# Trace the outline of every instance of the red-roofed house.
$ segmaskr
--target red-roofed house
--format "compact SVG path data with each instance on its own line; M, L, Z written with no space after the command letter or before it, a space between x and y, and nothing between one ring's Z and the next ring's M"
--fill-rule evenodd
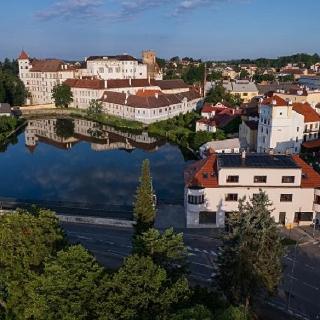
M211 154L208 158L190 165L185 171L185 207L187 226L199 228L222 228L226 226L229 214L238 210L238 201L244 197L248 199L253 198L261 190L266 192L272 204L273 210L272 215L278 224L310 225L315 217L320 214L320 175L316 172L298 156L261 154L254 153L230 154Z
M285 100L277 95L273 95L273 96L263 99L259 105L259 118L257 138L257 151L262 152L285 153L292 154L299 153L301 149L301 144L306 141L314 140L319 138L320 122L320 116L315 109L309 103L293 103L289 100Z

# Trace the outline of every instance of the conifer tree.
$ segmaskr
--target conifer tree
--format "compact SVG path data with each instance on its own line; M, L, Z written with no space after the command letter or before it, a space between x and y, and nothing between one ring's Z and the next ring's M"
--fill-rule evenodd
M243 198L239 203L239 210L231 215L230 220L230 233L224 237L222 254L219 258L219 273L217 278L219 287L225 294L230 302L236 304L244 304L247 309L254 295L259 292L271 294L275 292L280 281L282 270L281 260L283 255L283 247L281 243L281 238L275 222L271 216L271 203L265 193L261 192L247 202Z
M156 212L154 200L154 196L152 184L152 180L150 172L150 166L149 161L147 159L143 161L140 180L140 183L137 189L135 198L134 209L134 217L136 222L135 227L135 234L140 235L148 230L153 227L155 219Z

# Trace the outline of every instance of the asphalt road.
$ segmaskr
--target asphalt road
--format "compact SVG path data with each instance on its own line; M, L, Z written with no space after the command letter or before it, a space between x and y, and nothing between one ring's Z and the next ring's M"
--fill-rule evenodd
M309 240L309 241L297 247L297 252L295 255L295 249L293 245L284 258L284 273L283 278L279 287L279 293L278 297L272 298L271 302L280 308L301 316L305 319L309 319L316 320L320 319L320 241ZM291 297L289 301L289 296Z
M291 247L284 259L285 266L283 279L279 289L279 294L277 297L270 299L269 304L277 308L287 312L289 310L293 314L303 315L305 319L316 320L320 319L320 241L311 241L312 240L298 247L294 269L292 274L292 266L295 256L294 247ZM132 247L131 242L133 230L128 229L86 224L62 223L69 240L73 243L81 243L90 251L95 255L96 259L106 267L111 268L118 268L123 263L123 259L131 253ZM220 243L217 239L217 231L213 230L193 230L183 229L185 245L186 245L189 253L189 265L190 273L189 278L192 283L210 287L211 277L216 271L216 259L219 252ZM288 294L291 290L291 299L289 307L288 305Z
M129 229L111 227L95 225L67 223L63 223L62 225L71 243L80 243L86 247L89 251L93 253L98 261L106 267L111 268L118 268L123 263L123 259L131 253L132 247L131 243L133 231ZM211 277L215 269L215 260L218 254L219 241L212 236L209 232L200 229L200 235L193 232L189 232L184 233L184 240L188 250L189 258L190 280L203 285L210 285Z

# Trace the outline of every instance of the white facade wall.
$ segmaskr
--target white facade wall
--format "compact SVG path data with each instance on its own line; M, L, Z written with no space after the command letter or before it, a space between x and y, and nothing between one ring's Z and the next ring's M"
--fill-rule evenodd
M63 70L55 72L31 72L32 67L31 63L29 59L19 59L19 75L30 95L28 99L27 104L32 104L36 105L41 104L48 104L53 103L52 95L52 91L55 85L61 84L67 79L75 77L75 70Z
M87 74L91 76L98 76L102 79L106 80L111 79L147 79L147 65L143 64L139 64L138 61L123 61L112 59L105 58L107 59L95 60L87 60Z
M187 222L188 227L225 227L225 214L231 212L238 211L238 200L244 197L248 200L261 191L266 192L272 204L271 208L276 209L271 213L277 223L279 221L279 216L280 212L285 212L286 224L294 223L295 212L313 212L313 219L316 215L317 208L314 204L314 199L315 193L320 191L310 188L301 188L301 169L288 169L244 168L221 168L219 171L219 186L216 188L207 188L199 189L185 188L185 203ZM200 211L211 212L216 212L216 224L199 224L199 215ZM200 195L204 195L204 203L197 205L188 203L188 195ZM267 183L254 183L254 176L267 176ZM282 183L282 176L295 176L294 183ZM280 201L281 194L292 194L292 202ZM239 176L239 182L235 183L227 183L227 176L234 176ZM238 194L238 199L234 201L226 201L226 194ZM300 225L310 225L313 221L300 221Z
M88 108L91 101L101 99L102 96L105 90L106 89L100 89L78 88L71 88L71 90L73 94L73 101L70 106L75 108L86 109Z
M147 124L153 123L159 121L168 119L176 116L180 114L184 114L191 111L196 110L198 102L202 99L195 99L189 102L185 98L181 103L173 105L155 108L133 107L126 105L121 105L107 102L103 102L103 109L105 113L121 117L130 120L135 120Z
M257 139L257 152L268 152L272 150L276 153L288 153L290 154L299 153L301 148L301 143L303 142L304 130L304 117L293 110L291 106L275 106L259 105L259 121Z

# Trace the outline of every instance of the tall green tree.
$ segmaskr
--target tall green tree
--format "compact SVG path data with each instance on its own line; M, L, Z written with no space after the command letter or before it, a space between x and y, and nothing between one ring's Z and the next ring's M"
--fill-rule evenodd
M52 93L52 97L55 102L56 107L65 108L67 108L72 101L73 103L73 95L71 89L68 85L64 84L60 84L62 85L57 85L53 88Z
M159 265L167 271L168 275L172 278L176 278L181 276L186 272L187 260L187 250L184 244L183 238L183 234L181 233L178 234L174 233L173 228L167 229L161 234L159 230L152 228L137 237L136 245L134 249L137 254L151 257L155 264Z
M183 277L173 283L168 277L166 271L152 261L151 257L143 257L136 255L126 258L124 265L115 273L111 279L107 278L102 286L102 291L98 311L100 320L138 320L161 319L166 319L176 306L187 299L189 295L189 289L187 279Z
M262 191L247 202L243 199L239 202L239 210L231 215L229 221L230 233L223 239L223 250L219 260L219 268L218 283L231 303L240 304L245 304L246 310L257 292L262 292L270 294L275 292L279 283L282 272L282 265L283 247L281 243L281 238L274 220L271 216L272 206L266 194Z
M37 216L24 211L4 215L0 217L0 313L11 314L18 314L25 296L25 285L33 276L41 272L44 262L47 258L55 255L65 244L64 235L59 225L58 219L52 212L45 210L40 210Z
M134 207L135 229L135 234L140 235L144 232L153 227L155 220L156 215L156 211L154 199L154 192L152 184L152 180L150 172L150 165L149 160L145 159L142 164L140 183L137 189L135 199Z
M27 297L22 319L41 319L45 320L68 319L97 319L97 315L95 309L99 298L97 294L103 274L103 269L90 253L80 245L76 246L72 246L65 250L58 253L56 259L49 260L45 263L44 270L42 274L33 278L27 285Z

